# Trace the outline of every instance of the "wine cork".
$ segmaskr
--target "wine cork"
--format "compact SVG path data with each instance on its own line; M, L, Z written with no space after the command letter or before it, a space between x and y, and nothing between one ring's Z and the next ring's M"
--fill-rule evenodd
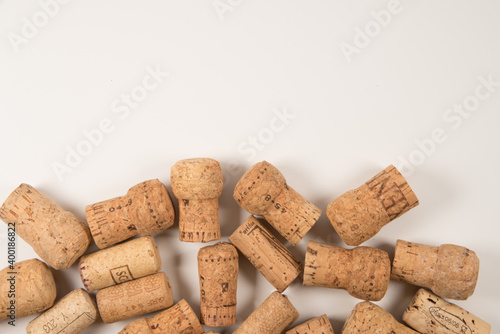
M402 281L419 286L428 288L441 297L461 300L465 300L473 294L477 282L479 270L479 260L474 251L468 249L460 246L447 244L436 247L399 240L396 243L395 255L392 268L391 279Z
M306 252L303 284L307 286L317 286L347 290L349 294L357 298L373 301L378 301L382 299L386 292L389 284L391 266L388 254L384 251L370 247L359 247L349 250L339 247L310 241Z
M87 225L70 212L64 210L54 202L31 186L26 184L22 184L12 192L0 208L0 218L11 227L15 228L15 232L34 249L37 254L48 264L56 269L62 269L69 268L88 248L92 240Z
M287 331L286 334L334 334L334 331L328 318L326 314L321 316L313 318Z
M172 290L167 275L162 272L155 274L117 285L106 288L98 291L96 296L98 308L102 319L104 323L111 323L167 308L173 304L173 299Z
M207 242L220 239L219 207L218 200L221 195L223 187L223 174L219 163L215 160L207 158L196 158L178 161L171 167L171 184L174 195L179 200L179 240L186 242Z
M85 288L89 291L94 291L156 273L161 269L161 261L158 249L153 237L148 236L139 238L81 257L79 264L80 277Z
M9 318L10 321L45 311L53 305L56 297L56 288L54 278L51 271L46 264L36 259L32 259L19 262L5 268L0 273L0 320Z
M212 330L210 330L212 331L205 332L205 334L221 334L216 332Z
M243 176L236 185L233 196L239 205L252 214L262 216L284 237L293 245L297 245L304 236L312 227L319 218L322 211L304 198L287 184L285 179L278 169L266 161L262 161L252 166Z
M230 326L235 324L236 318L236 300L238 269L238 253L235 247L228 243L218 243L212 246L208 246L200 249L198 253L198 267L200 288L201 316L201 323L212 327Z
M403 314L403 321L419 332L425 334L455 334L459 333L474 334L489 334L492 326L483 320L454 304L448 302L434 294L424 289L419 289L407 308Z
M105 248L132 237L138 234L145 236L158 233L172 226L174 222L175 213L170 196L165 186L157 179L146 181L136 185L129 189L126 195L93 204L87 206L85 212L90 229L95 242L100 249Z
M175 334L179 333L186 334L203 334L204 330L201 325L195 313L187 302L183 299L170 308L149 319L143 318L136 320L125 327L119 334Z
M342 195L330 203L327 208L327 215L332 225L343 241L348 245L353 246L357 246L371 238L379 232L381 228L390 222L418 205L419 201L405 179L395 167L390 165L359 188L347 192Z
M275 291L247 318L233 334L281 334L293 323L298 319L299 313L290 302L287 297Z
M95 303L87 292L82 289L78 289L71 292L61 299L51 308L47 311L30 322L26 328L26 334L33 334L60 333L63 334L77 334L95 322L98 316L98 312Z
M279 292L283 292L297 277L303 270L303 266L301 262L295 258L289 250L263 226L259 222L256 218L250 215L243 224L239 226L229 238L230 242L237 247L262 274Z

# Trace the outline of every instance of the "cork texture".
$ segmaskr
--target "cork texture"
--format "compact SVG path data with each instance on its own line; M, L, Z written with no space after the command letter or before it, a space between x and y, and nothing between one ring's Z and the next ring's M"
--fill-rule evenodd
M28 184L22 184L12 192L0 208L0 217L6 224L15 223L16 234L26 241L44 261L55 269L62 269L69 268L88 248L92 239L87 225L70 212L64 210L50 199Z
M287 331L286 334L334 334L334 331L328 318L326 314L321 316L313 318Z
M312 227L321 215L321 210L308 201L287 184L285 179L278 169L266 161L262 161L252 166L242 177L236 185L233 196L239 205L252 214L262 216L284 237L293 245L297 245L304 236Z

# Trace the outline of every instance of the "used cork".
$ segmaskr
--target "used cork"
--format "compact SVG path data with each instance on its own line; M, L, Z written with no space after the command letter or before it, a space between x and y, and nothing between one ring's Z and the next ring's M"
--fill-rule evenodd
M32 259L19 262L5 268L0 273L0 320L7 319L13 320L45 311L53 305L57 294L53 274L47 265L37 259Z
M416 330L421 333L428 334L455 334L459 333L476 334L489 334L491 330L491 325L460 307L454 304L448 302L429 291L424 289L419 289L407 308L403 314L403 321Z
M398 240L396 244L395 255L392 268L391 279L402 281L422 287L428 288L441 297L460 300L464 300L471 296L474 292L478 277L479 271L479 260L475 252L464 247L448 244L435 247L421 244Z
M162 272L124 283L106 288L98 291L96 296L98 308L102 319L104 323L110 323L131 318L167 308L173 305L173 297L172 290L167 275Z
M98 247L102 249L132 237L138 234L145 236L156 234L172 226L174 222L175 213L170 196L165 186L157 178L140 183L129 189L126 195L86 206L85 214L94 240Z
M313 318L287 331L286 334L334 334L334 331L328 318L326 314L321 316Z
M391 266L388 254L384 251L370 247L358 247L350 250L335 246L310 241L306 252L303 284L307 286L316 286L347 290L349 294L357 298L373 301L378 301L383 298L388 288L391 272Z
M220 238L219 205L218 200L221 195L223 187L223 175L220 165L216 160L207 158L196 158L178 161L171 169L171 184L174 195L179 200L179 240L186 242L207 242L221 239Z
M347 192L342 195L330 203L327 208L327 215L332 225L343 241L348 245L353 246L357 246L368 240L378 233L383 226L417 206L419 202L416 196L401 173L392 165L390 165L359 188Z
M262 274L279 292L283 292L297 277L303 270L303 266L301 262L293 256L293 254L275 237L254 217L250 215L243 224L239 226L229 238L230 242L237 247Z
M281 334L293 323L298 319L299 313L291 303L287 297L275 291L249 316L233 334L260 334L264 333L269 334Z
M201 320L202 324L213 327L230 326L235 324L236 320L236 299L238 272L238 253L235 247L229 243L218 243L212 246L208 246L200 249L198 253L198 268L200 288L200 298Z
M30 322L26 328L26 334L43 334L52 333L77 334L95 322L98 316L97 308L93 300L87 292L82 289L78 289L71 292L61 299L51 308L47 311Z
M312 227L319 218L321 214L321 210L308 201L288 185L284 177L276 167L266 161L262 161L252 166L242 177L236 185L233 196L239 205L252 214L262 216L284 237L293 245L297 245L304 236Z
M57 270L68 268L86 251L90 244L92 239L87 225L76 217L73 213L64 210L54 202L31 186L26 184L22 184L12 192L0 208L0 218L11 227L15 227L16 234L29 244L40 257L48 264Z

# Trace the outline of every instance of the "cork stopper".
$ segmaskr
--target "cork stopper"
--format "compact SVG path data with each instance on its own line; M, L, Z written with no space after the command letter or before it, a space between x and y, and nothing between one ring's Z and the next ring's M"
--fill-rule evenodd
M447 244L436 247L399 240L396 244L395 256L392 268L391 279L402 281L419 286L428 288L441 297L461 300L465 300L473 294L477 282L479 270L479 260L475 252L466 248L460 246Z
M98 291L96 296L98 308L102 319L104 323L111 323L153 312L170 307L173 303L173 299L172 290L167 275L162 272L124 283L106 288Z
M148 236L135 239L97 252L82 256L79 262L80 277L85 288L89 291L94 291L156 273L161 269L161 261L158 249L153 237Z
M393 165L390 165L359 188L347 192L342 195L330 203L327 208L327 216L335 230L346 244L352 246L357 246L371 238L379 232L381 228L391 221L402 215L419 204L418 199L410 187L405 179Z
M298 319L299 313L290 302L287 297L275 291L249 316L233 334L281 334L293 323Z
M242 177L236 185L233 196L239 205L252 214L262 216L284 237L293 245L297 245L304 236L312 227L319 218L321 214L321 210L305 199L288 185L284 177L277 168L264 160L252 166Z
M220 239L220 226L219 219L218 200L222 192L223 186L223 174L219 163L215 160L207 158L197 158L178 161L171 167L171 184L174 195L179 200L179 229L180 231L179 240L187 242L207 242Z
M230 326L235 324L236 320L236 298L238 271L238 253L235 247L229 243L220 243L202 248L198 251L198 267L200 288L201 316L200 316L202 324L213 327Z
M70 212L64 210L50 199L28 184L22 184L12 192L0 208L0 217L5 223L15 225L16 234L29 244L42 259L55 269L62 269L69 268L88 248L92 240L87 225Z
M366 301L357 304L349 316L342 329L342 334L362 334L385 333L410 334L420 334L396 321L392 315L380 307L370 302Z
M36 259L32 259L16 263L12 266L8 266L0 272L0 320L8 318L12 320L32 315L46 310L53 305L57 294L54 278L51 271L46 264ZM14 289L11 288L14 284Z
M254 217L250 215L243 224L238 227L229 238L230 242L237 247L262 274L279 292L283 292L297 277L303 270L303 266L301 262L293 256L293 254L276 238Z
M52 331L56 333L77 334L95 322L98 316L98 312L95 304L89 294L82 289L78 289L71 292L61 299L51 308L47 311L30 322L26 328L26 334L45 334Z
M175 213L170 196L166 188L157 178L140 183L129 189L126 195L97 203L87 206L85 212L90 229L95 242L100 249L105 248L132 237L138 234L145 236L158 233L172 226L174 222Z
M378 301L383 298L387 290L390 278L390 272L391 268L389 256L385 251L370 247L358 247L350 250L335 246L310 241L306 252L303 284L307 286L317 286L347 290L349 294L357 298L372 301Z
M334 334L334 331L328 318L326 314L321 316L313 318L287 331L286 334Z

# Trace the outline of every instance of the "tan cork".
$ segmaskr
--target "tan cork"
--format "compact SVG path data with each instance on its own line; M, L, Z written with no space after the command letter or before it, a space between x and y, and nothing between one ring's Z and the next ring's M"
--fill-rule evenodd
M330 203L327 208L327 216L335 230L346 244L352 246L357 246L371 238L379 232L381 228L391 221L402 215L419 204L419 201L405 179L393 165L390 165L359 188L347 192L342 195Z
M479 260L475 252L466 248L460 246L447 244L436 247L399 240L396 243L395 255L392 267L391 279L402 281L419 286L428 288L441 297L461 300L465 300L473 294L477 282L479 270Z
M233 196L239 205L252 214L262 216L284 237L293 245L297 245L304 236L312 227L319 218L321 214L321 210L305 199L287 184L285 179L278 169L266 161L262 161L252 166L242 177L236 185Z
M49 333L72 334L77 334L95 322L98 316L97 308L94 301L87 292L82 289L78 289L71 292L57 302L54 306L44 313L33 320L26 326L26 334L45 334Z
M82 256L79 262L80 277L85 288L89 291L94 291L156 273L161 269L161 261L158 249L153 237L148 236L135 239L97 252Z
M167 275L162 272L155 274L117 285L106 288L98 291L96 296L98 308L102 319L104 323L110 323L131 318L164 309L173 305L173 299L172 290Z
M22 184L12 192L0 208L0 218L10 226L15 225L16 234L29 244L44 261L55 269L62 269L69 268L88 248L92 239L87 225L81 221L72 213L64 210L54 202L31 186L26 184Z
M213 327L230 326L235 324L236 320L236 299L238 272L238 253L235 247L229 243L218 243L214 245L201 248L198 253L198 268L200 288L200 298L201 320L202 324Z
M326 314L321 316L313 318L287 331L286 334L334 334L334 331L328 318Z
M298 319L299 313L291 303L287 297L275 291L247 318L233 334L281 334L293 323Z
M36 259L32 259L15 263L12 267L8 266L0 272L0 320L8 318L12 320L32 315L46 310L53 305L57 294L53 274L46 264ZM11 310L13 304L15 309L15 317Z
M373 301L378 301L383 298L387 290L389 283L391 271L391 266L388 254L384 251L370 247L358 247L350 250L335 246L310 241L306 252L303 284L307 286L317 286L347 290L349 294L357 298Z
M179 333L184 334L203 334L204 330L201 325L195 313L187 302L183 299L175 305L151 318L143 318L136 320L125 327L119 334L175 334Z
M283 292L299 275L303 270L303 265L288 249L263 226L259 222L256 218L250 215L243 224L238 227L229 238L230 242L237 247L262 274L279 292Z
M204 333L207 334L221 334L212 330Z
M174 222L175 213L170 196L165 186L157 178L140 183L129 189L126 195L93 204L87 206L85 212L90 229L95 242L100 249L105 248L132 237L138 234L145 236L158 233L172 226Z
M491 330L491 325L458 306L448 302L429 291L424 289L419 289L415 296L403 314L403 321L416 330L421 333L446 334L457 334L461 333L472 334L489 334Z

